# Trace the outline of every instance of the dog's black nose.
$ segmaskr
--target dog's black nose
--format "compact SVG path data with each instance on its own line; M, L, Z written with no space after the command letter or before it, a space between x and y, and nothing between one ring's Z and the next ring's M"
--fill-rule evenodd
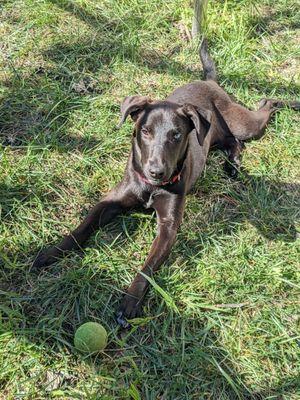
M164 174L164 170L162 169L156 168L158 169L154 168L150 168L149 172L152 178L156 179L160 179L163 178Z

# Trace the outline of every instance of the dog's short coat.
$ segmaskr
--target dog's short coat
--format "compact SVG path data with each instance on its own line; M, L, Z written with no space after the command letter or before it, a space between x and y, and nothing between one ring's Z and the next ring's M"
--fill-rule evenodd
M81 224L59 244L38 255L34 262L34 267L51 264L65 252L80 247L96 229L108 223L118 214L142 204L146 207L155 209L157 216L158 232L142 270L143 274L137 274L123 299L117 314L117 322L124 327L129 326L127 320L135 317L138 313L148 286L147 276L152 275L168 257L183 215L185 197L204 168L208 153L211 148L219 148L227 153L228 158L224 167L231 177L236 176L240 162L240 155L246 140L261 137L270 118L274 111L285 106L300 110L300 103L264 99L260 103L257 111L251 111L233 101L216 82L216 72L214 64L207 52L207 45L204 39L200 52L206 80L190 83L178 88L163 101L155 101L143 96L131 96L124 99L121 108L121 125L130 114L135 123L132 141L132 148L122 181L95 206Z

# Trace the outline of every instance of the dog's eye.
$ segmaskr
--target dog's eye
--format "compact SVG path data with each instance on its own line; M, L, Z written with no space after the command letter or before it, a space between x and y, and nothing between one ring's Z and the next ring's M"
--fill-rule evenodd
M141 127L141 133L146 136L150 135L149 134L149 132L147 128L143 127L142 129Z
M182 134L178 132L174 134L173 138L176 140L180 140L182 135Z

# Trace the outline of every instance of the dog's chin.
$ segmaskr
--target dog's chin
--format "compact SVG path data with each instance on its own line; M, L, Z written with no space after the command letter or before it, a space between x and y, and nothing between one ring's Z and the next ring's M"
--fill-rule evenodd
M169 181L169 178L167 177L165 177L161 179L152 179L154 178L147 176L149 175L145 175L146 178L148 182L152 185L157 186L161 186L165 184L165 183Z
M162 185L165 181L165 179L155 179L148 177L146 177L147 180L151 185L158 186Z
M144 171L143 172L144 180L150 184L153 185L161 185L163 181L163 179L156 179L150 176L149 175L149 174Z

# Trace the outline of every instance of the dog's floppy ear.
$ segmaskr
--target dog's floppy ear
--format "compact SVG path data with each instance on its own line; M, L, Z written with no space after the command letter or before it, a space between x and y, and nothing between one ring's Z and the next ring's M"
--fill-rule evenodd
M212 112L209 110L197 107L191 104L185 104L182 108L182 110L185 115L185 116L189 117L192 123L193 124L197 134L197 136L200 146L203 146L204 140L210 128L211 124L211 122Z
M117 127L120 128L125 121L128 116L129 114L134 121L138 118L138 116L142 110L143 111L148 104L152 102L151 101L148 97L135 95L136 96L129 96L124 99L121 105L121 116L120 121Z
M217 121L217 122L223 131L223 132L227 134L225 135L232 136L232 133L227 123L221 113L217 107L214 103L212 103L214 112L215 118Z

